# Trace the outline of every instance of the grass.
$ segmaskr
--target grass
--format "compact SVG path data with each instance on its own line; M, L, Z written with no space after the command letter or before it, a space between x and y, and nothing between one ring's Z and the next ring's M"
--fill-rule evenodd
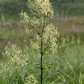
M84 28L84 23L83 25L84 19L84 17L80 17L73 21L74 20L68 21L58 21L56 20L52 21L58 28L58 29L60 36L58 38L58 52L55 54L49 54L46 58L45 62L43 66L44 66L43 79L43 84L84 84L84 52L83 53L84 49L84 33L78 32L67 33L69 29ZM25 34L23 26L21 26L21 28L16 25L14 25L10 28L7 26L3 26L3 30L2 31L2 26L0 26L0 60L3 60L3 55L2 57L1 53L5 50L4 49L8 42L10 42L19 45L22 49L24 52L24 45L25 47L24 39L26 39L26 45L30 45L29 42L30 38L33 38L33 35L34 31L31 35L27 35ZM29 46L29 50L28 48L27 52L29 56L28 65L21 69L20 78L21 84L24 84L25 80L25 76L26 77L30 75L33 74L36 79L38 82L38 84L40 84L40 55L35 53ZM3 84L12 84L15 79L11 80L10 79L6 74L1 74L0 79L0 83ZM80 39L81 43L79 45L77 42L78 37L82 38ZM73 34L75 44L71 44L72 40L73 40L72 37ZM5 60L4 63L6 62L6 59L4 59ZM68 38L69 42L67 40ZM49 22L51 22L50 20ZM17 21L16 23L18 23Z
M72 39L71 35L68 36L69 42L68 44L67 41L67 36L65 35L60 35L59 39L58 39L60 43L59 48L60 46L59 52L58 52L55 54L49 54L44 58L46 58L43 67L44 65L43 79L43 83L46 84L66 84L64 83L69 84L82 84L84 83L83 79L84 79L83 73L84 75L84 56L83 58L84 54L84 45L83 43L79 45L80 44L75 43L75 45L71 45L71 41ZM28 59L28 65L23 68L20 73L20 77L21 77L20 81L25 81L25 79L24 78L32 74L33 74L38 82L38 84L40 84L40 55L35 53L30 47L27 51L26 49L26 53L28 53L29 58L28 56L29 61ZM4 75L0 77L4 78L3 81L5 81L9 83L10 84L14 81L10 81L10 78L4 79L7 77ZM78 39L74 36L75 37L74 41L77 42L76 40ZM69 48L66 52L67 47ZM65 44L63 40L65 39ZM22 80L23 75L24 77ZM69 45L69 46L65 46L68 45ZM20 83L23 84L25 83ZM13 80L15 80L14 78ZM23 49L24 51L24 48Z
M77 47L78 48L73 48L72 46L71 51L68 51L64 53L64 52L60 54L58 52L55 54L50 54L47 56L46 57L45 64L47 65L43 65L46 67L45 68L43 72L43 84L82 84L84 83L83 79L84 79L83 73L84 75L84 51L83 53L84 49L84 44L81 48ZM20 75L22 78L23 74L25 78L26 77L30 75L31 74L33 74L36 79L38 82L38 84L40 84L40 67L38 65L40 62L40 56L39 54L35 54L34 50L33 52L32 49L29 49L28 52L29 56L28 65L24 67L21 71ZM9 84L11 84L10 78L7 78L5 81L7 82L8 80ZM2 78L4 77L5 79L5 75L4 74ZM24 81L26 80L24 79L22 80ZM23 83L22 83L20 84L25 84ZM21 80L23 79L19 79ZM32 53L29 53L30 52ZM48 66L49 65L51 66Z
M83 68L84 64L83 62L84 60L83 55L84 57L83 49L84 51L84 45L82 48L78 48L74 49L72 47L71 51L67 51L66 53L62 53L60 56L59 53L58 53L51 55L51 54L47 56L45 61L47 62L45 63L50 62L51 64L51 66L44 70L43 77L44 81L42 82L45 84L66 84L64 83L69 84L80 84L79 81L80 79L81 78L80 75L81 73L83 76L84 70L84 66ZM39 76L40 78L40 71L36 66L35 68L35 64L38 64L40 60L38 59L40 59L39 55L35 55L33 51L32 54L29 54L29 58L30 60L28 61L29 65L28 64L28 69L27 69L29 73L26 74L30 74L33 73L37 79L39 81L40 81ZM83 81L82 79L80 82L83 82L83 83L80 83L83 84L84 82Z
M84 28L84 16L80 16L82 17L78 17L74 19L73 18L75 17L69 18L66 21L65 17L62 18L58 17L54 18L56 19L51 20L48 22L46 23L54 23L56 27L58 27L59 36L58 39L58 51L54 54L49 54L46 56L44 56L45 60L44 59L43 70L43 84L84 84L84 49L84 32L83 34ZM7 62L7 58L3 58L2 53L3 51L4 53L4 49L8 42L19 45L23 51L24 52L28 53L28 64L22 68L21 67L21 71L17 71L19 72L19 78L20 84L24 84L25 82L25 77L30 76L32 73L38 82L38 84L40 84L40 55L35 52L29 45L30 45L30 38L34 38L33 37L34 30L32 34L30 35L26 35L24 31L24 27L22 25L18 26L19 22L17 21L13 21L13 24L10 20L11 23L9 25L5 25L5 26L0 25L0 66L2 62L3 59L4 63L3 67L4 67ZM0 84L16 84L17 79L18 81L17 74L12 67L8 66L8 67L12 68L13 72L10 78L9 73L1 73L1 70L2 68L0 68ZM24 46L25 46L28 45L29 47L29 49L25 49ZM36 28L40 31L40 27ZM7 17L9 18L9 13ZM4 23L6 24L6 20ZM15 17L17 18L16 14ZM81 37L80 38L80 39L77 38Z

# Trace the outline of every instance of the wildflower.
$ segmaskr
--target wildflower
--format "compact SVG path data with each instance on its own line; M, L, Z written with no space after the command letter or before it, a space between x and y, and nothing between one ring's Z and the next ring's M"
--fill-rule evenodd
M36 84L37 82L37 81L33 75L32 73L31 75L25 78L26 79L26 83L24 84Z
M27 64L27 60L28 60L28 55L23 53L21 49L15 45L10 43L8 43L8 46L5 47L5 52L3 53L3 56L7 59L7 62L3 68L4 70L3 71L7 71L8 68L8 71L12 71L11 69L9 69L11 67L15 68L16 70L20 70L24 66ZM5 68L5 69L4 68Z

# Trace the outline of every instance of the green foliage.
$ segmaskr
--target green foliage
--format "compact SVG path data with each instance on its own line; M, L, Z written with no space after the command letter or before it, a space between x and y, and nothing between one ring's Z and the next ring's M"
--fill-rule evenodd
M10 14L12 18L17 20L20 18L17 19L17 17L20 17L18 15L22 10L28 12L27 9L27 3L26 5L27 0L10 0L8 1L0 1L0 16L1 18L3 14L8 20L10 18L11 20L10 16Z
M6 76L6 77L10 77L7 79L9 80L9 78L11 78L11 82L9 83L13 82L11 83L15 83L15 82L19 84L21 84L25 81L22 80L22 76L20 74L23 67L27 65L28 55L29 54L26 54L23 52L22 51L20 48L13 44L8 43L8 46L5 47L5 53L3 53L4 58L8 59L7 60L7 61L5 64L4 62L0 63L1 69L0 73ZM6 79L5 76L4 79ZM24 78L24 75L23 76Z
M64 15L71 15L69 16L74 15L75 16L76 14L76 16L80 15L84 15L84 10L83 12L84 6L84 1L82 0L78 1L80 0L50 0L51 4L52 3L54 11L55 11L55 15L57 12L60 16L62 13L62 9L64 11ZM0 1L0 20L3 14L7 19L11 19L12 18L14 20L18 20L19 19L18 12L19 14L22 10L28 13L30 13L29 9L27 7L27 0L7 0L3 1Z
M78 37L74 35L70 35L72 34L68 35L59 35L58 40L58 52L60 53L64 53L71 50L73 46L74 50L75 49L78 47L80 47L82 42L81 41L81 37L78 36Z
M46 25L46 20L51 18L53 16L53 12L51 4L50 5L49 0L39 0L31 1L29 0L29 4L28 2L29 7L33 9L32 11L31 9L32 14L30 14L34 17L29 16L25 11L21 12L22 23L26 26L25 27L27 34L31 33L32 31L31 26L32 26L34 30L37 26L41 25L41 30L39 33L37 29L35 33L34 32L34 36L35 42L31 41L32 46L31 49L28 49L28 45L25 44L27 44L26 37L24 41L25 45L23 50L22 50L18 47L16 45L12 44L9 43L8 46L5 47L5 51L3 54L3 55L7 60L6 62L2 62L1 60L0 67L1 65L0 72L0 82L3 84L38 84L36 83L40 84L40 82L41 80L43 84L83 84L84 82L84 60L84 49L83 45L81 48L81 42L80 37L79 37L75 39L75 36L71 35L69 38L68 34L66 37L62 36L60 36L58 37L57 30L53 24L50 24ZM40 71L42 71L43 75L43 82L40 78ZM57 47L57 37L58 39L59 37L58 42L58 50ZM45 3L46 1L46 5ZM38 17L37 15L38 13ZM35 16L36 14L36 18ZM33 50L34 48L34 52ZM41 62L40 60L41 58ZM56 52L58 53L55 53Z
M80 0L55 0L57 1L53 0L49 0L52 2L53 8L55 12L55 15L57 12L60 16L61 15L63 10L63 13L66 17L66 15L73 16L73 15L76 16L80 15L84 15L83 9L84 7L83 3L84 5L84 1L82 0L78 1Z
M45 70L44 69L44 73L43 77L44 79L43 83L46 84L66 84L64 83L71 84L82 84L84 83L83 79L84 80L84 54L83 50L84 52L84 46L83 44L79 46L76 45L78 45L77 43L73 46L72 47L71 43L70 44L71 48L70 46L70 51L63 52L64 49L62 47L59 53L58 50L56 54L48 54L48 56L46 56L45 62L43 66ZM30 77L32 73L36 81L38 81L38 84L40 84L40 68L39 70L40 66L40 58L39 54L35 54L35 50L34 52L32 48L30 48L28 49L26 44L25 44L25 48L24 48L23 52L28 53L28 65L21 69L21 73L20 71L19 76L20 80L18 81L21 81L20 84L25 84L25 79L26 77ZM13 79L10 78L7 73L0 73L0 80L1 80L0 82L3 82L0 84L7 84L5 83L11 84L15 83L16 79L17 78L13 78L17 76L16 71L15 73L13 68L12 71L13 72L14 72L12 75ZM59 34L58 40L60 44L60 46L64 38L65 40L67 36L64 35L60 36ZM71 41L72 37L70 35L69 37L69 42L71 42ZM77 40L77 39L74 35L75 39L75 43ZM3 66L7 63L5 62L4 61ZM27 42L25 38L25 43L26 43ZM1 72L2 67L1 69L0 67L0 72ZM59 38L62 37L63 39ZM10 70L12 68L11 66ZM66 48L66 43L65 46ZM1 65L1 61L0 63ZM81 39L80 40L81 42ZM74 48L75 47L77 48Z
M70 84L74 83L73 84L77 83L80 84L79 81L79 79L80 81L84 72L83 70L84 70L83 64L84 58L83 59L84 52L83 54L84 47L79 48L78 46L76 49L72 46L70 51L66 51L65 53L60 51L61 54L60 55L58 51L57 54L51 54L53 55L49 54L50 55L46 56L45 62L46 60L46 64L44 63L43 67L45 68L43 77L44 79L43 83L45 84L49 83L48 84L52 83L50 84L59 84L59 83L61 84L65 82L69 84L70 82ZM40 74L40 69L39 69L40 67L39 62L40 64L39 55L38 53L36 56L34 56L35 54L34 50L32 53L32 48L29 52L31 52L29 55L30 56L29 59L32 59L28 61L30 65L28 69L30 73L34 74L36 77L39 82L40 80L39 78ZM51 66L47 66L50 64L48 62L52 63L49 65ZM82 74L80 78L80 73ZM36 66L34 65L37 64ZM38 60L35 60L36 59ZM33 61L34 60L36 61Z
M6 84L3 78L2 77L1 75L0 77L0 84Z

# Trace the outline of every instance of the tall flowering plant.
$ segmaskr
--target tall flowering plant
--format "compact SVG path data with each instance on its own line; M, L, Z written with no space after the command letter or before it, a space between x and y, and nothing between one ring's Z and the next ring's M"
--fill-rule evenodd
M20 84L20 73L21 71L24 67L25 66L27 65L28 58L28 54L26 54L18 47L14 44L11 44L9 41L8 46L5 47L5 52L3 53L3 57L6 58L7 61L6 62L0 63L0 68L1 66L0 70L1 68L0 73L5 74L6 72L7 77L11 79L13 84Z
M53 52L56 52L57 48L57 44L56 43L58 34L57 33L57 28L54 28L56 27L52 24L54 23L46 24L46 22L47 20L51 18L52 18L54 12L53 11L51 3L50 4L49 0L32 0L34 1L28 0L28 6L31 12L31 14L27 14L26 12L22 12L20 13L21 21L24 25L27 35L28 34L32 32L32 29L29 27L34 27L32 28L36 30L34 37L35 40L36 38L36 42L31 41L31 45L33 49L37 51L39 54L40 52L41 58L41 84L42 84L43 67L43 55L44 57L47 53L51 52L55 53ZM37 26L41 26L41 31L39 32L36 28Z

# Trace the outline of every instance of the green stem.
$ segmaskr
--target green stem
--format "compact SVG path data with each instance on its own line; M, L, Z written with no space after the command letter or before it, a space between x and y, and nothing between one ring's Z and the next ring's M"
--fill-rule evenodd
M15 66L16 65L13 65L17 74L18 80L17 79L18 84L19 84L19 74Z

